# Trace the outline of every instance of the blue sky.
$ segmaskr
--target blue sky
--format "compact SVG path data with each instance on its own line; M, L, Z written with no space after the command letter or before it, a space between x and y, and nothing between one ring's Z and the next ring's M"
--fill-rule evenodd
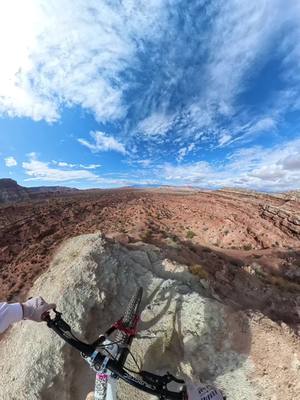
M12 177L24 186L61 185L83 188L151 184L189 185L212 188L231 186L261 190L280 191L300 188L300 3L293 0L264 0L253 2L242 0L213 1L203 0L150 0L143 2L132 0L11 0L0 4L0 177Z

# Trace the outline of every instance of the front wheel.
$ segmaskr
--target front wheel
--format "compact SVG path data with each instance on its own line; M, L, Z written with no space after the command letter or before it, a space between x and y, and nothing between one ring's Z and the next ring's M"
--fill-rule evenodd
M130 300L128 304L121 322L125 330L118 329L115 338L120 350L116 358L119 362L121 367L123 367L126 361L129 351L130 346L134 337L136 328L138 322L139 316L139 309L143 294L143 288L139 287Z

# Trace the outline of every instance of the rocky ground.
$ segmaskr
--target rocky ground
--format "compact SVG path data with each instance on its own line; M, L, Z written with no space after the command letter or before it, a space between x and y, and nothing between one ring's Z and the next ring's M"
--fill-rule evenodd
M37 277L46 270L59 245L66 239L80 234L91 233L100 230L106 235L129 247L140 241L155 245L164 251L165 256L172 261L186 263L192 273L209 281L211 289L220 300L237 309L253 309L261 312L276 321L285 321L296 331L300 328L300 202L296 195L269 195L230 189L218 191L176 190L172 188L147 190L122 189L116 190L78 192L68 196L4 205L0 208L0 298L14 300L23 299Z
M138 338L134 342L132 349L141 368L158 373L168 371L179 376L199 382L216 384L224 391L230 400L262 400L297 399L300 389L300 349L298 339L293 331L285 324L278 325L260 313L240 311L219 301L210 290L210 282L191 273L189 266L166 258L164 252L153 245L137 242L129 248L111 240L105 240L101 234L79 236L69 241L59 249L48 271L39 277L30 291L30 295L40 294L51 301L55 299L58 308L80 337L90 341L119 317L132 293L141 285L144 289L143 309ZM82 400L92 388L94 376L80 356L43 324L38 325L29 321L24 321L11 329L0 342L0 391L2 400L48 400L55 398L62 400ZM139 393L127 385L120 384L118 400L138 399L149 400L150 396Z

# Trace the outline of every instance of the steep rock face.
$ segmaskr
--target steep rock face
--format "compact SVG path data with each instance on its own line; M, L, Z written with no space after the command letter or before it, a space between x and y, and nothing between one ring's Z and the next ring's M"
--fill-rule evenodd
M294 237L300 238L300 215L290 211L285 210L280 207L273 206L269 205L263 205L261 215L263 217L272 221L276 227L278 227L283 231Z
M91 341L121 315L132 293L141 285L144 289L143 310L139 337L134 341L132 350L143 369L155 372L169 372L182 376L188 376L197 381L214 383L221 387L231 400L254 400L260 398L267 400L278 398L295 399L300 389L299 371L300 367L300 354L299 343L285 325L279 326L264 317L238 312L209 296L205 282L190 274L186 266L163 258L155 246L141 244L130 250L118 244L105 241L100 234L80 236L68 241L58 252L49 270L38 278L31 291L31 295L40 294L50 301L56 301L58 308L80 337ZM25 321L13 327L0 343L0 386L1 400L21 399L44 400L55 398L62 400L82 400L93 387L94 375L76 351L70 348L43 324ZM153 398L119 382L118 400L140 399L145 400Z
M17 182L11 179L0 179L0 204L3 203L15 202L20 201L25 201L30 199L30 196L27 189L17 184Z

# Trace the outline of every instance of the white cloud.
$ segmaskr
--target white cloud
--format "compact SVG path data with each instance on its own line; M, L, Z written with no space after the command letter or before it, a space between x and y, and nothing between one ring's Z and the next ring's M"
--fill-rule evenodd
M249 174L249 176L257 177L261 180L266 181L274 181L278 182L279 181L286 176L286 173L282 169L275 166L262 166L262 167Z
M222 133L220 137L219 136L219 140L218 142L220 147L221 147L227 143L232 139L232 136L226 133Z
M43 21L43 16L40 8L34 0L29 0L25 2L14 0L7 2L0 2L0 48L2 61L0 65L0 113L6 113L10 116L25 116L38 120L42 118L51 121L58 118L57 107L48 94L42 94L31 85L30 81L34 67L30 52L33 52L37 45L37 37L41 32Z
M5 165L8 167L12 167L17 166L17 162L15 158L13 156L9 156L9 157L4 158Z
M192 152L190 151L194 150L195 146L195 143L191 143L188 145L188 149L187 147L188 152Z
M77 164L64 162L60 162L58 161L52 160L52 163L60 167L76 168L91 169L95 169L100 167L102 165L98 164L91 164L87 165L81 164Z
M146 136L152 137L150 136L165 135L168 131L168 130L172 128L173 124L173 118L172 116L168 116L164 114L158 113L154 113L141 121L140 121L137 127L137 131L140 132Z
M78 165L69 163L65 162L57 162L59 161L52 160L52 162L53 164L58 166L61 167L67 167L72 168L77 166Z
M137 163L141 165L143 166L141 167L145 167L145 168L150 166L151 164L151 160L147 159L142 159L144 160L140 160L134 161Z
M295 150L292 154L288 155L287 157L282 160L279 161L279 164L281 164L283 169L286 170L296 171L300 171L300 145L299 148ZM300 187L300 182L299 185Z
M86 169L96 169L102 166L100 165L102 164L91 164L87 165L79 164L80 167Z
M177 134L189 143L192 136L199 141L213 140L221 146L227 145L242 138L249 141L251 137L262 132L275 130L277 125L276 113L283 113L291 104L300 103L295 76L300 76L299 18L300 14L299 5L292 1L288 8L282 0L265 0L261 2L250 2L246 0L231 0L220 2L195 1L194 6L157 0L142 2L135 0L126 0L119 2L108 0L50 0L43 2L36 0L12 0L0 2L0 48L2 61L0 65L0 115L24 116L39 120L56 121L60 116L61 108L77 105L92 112L100 122L122 120L130 112L125 124L129 131L142 136L145 140L162 141ZM282 56L282 72L289 83L292 76L295 87L285 91L290 94L289 100L273 105L274 116L262 115L269 110L260 111L260 116L244 116L248 113L237 101L238 95L249 88L249 82L269 58L271 47L280 35L282 43L277 53ZM100 151L94 143L81 138L81 143L94 151ZM228 135L223 132L224 119L231 122L233 114L237 124L229 122ZM121 144L113 149L125 155L125 147ZM193 11L200 6L203 11L197 15ZM182 31L178 27L178 21L184 22ZM180 148L186 147L187 143L180 143ZM151 50L148 57L148 45Z
M25 172L29 177L24 180L27 181L39 181L49 183L59 183L66 182L75 187L93 188L98 187L108 188L113 187L131 186L137 184L149 184L158 183L158 180L151 178L142 178L140 173L138 176L132 176L125 173L122 174L110 173L105 176L99 176L90 171L84 170L62 169L58 165L59 162L53 160L52 164L56 163L57 167L51 167L49 162L39 161L35 152L27 154L28 161L21 164ZM69 163L60 162L62 163L64 168L71 168L64 165Z
M22 167L24 168L25 172L30 178L25 179L28 181L41 180L41 181L56 182L74 181L83 180L91 180L96 182L100 178L93 173L89 171L83 170L65 170L57 168L53 168L49 167L49 163L40 161L36 157L35 153L31 153L27 162L22 162Z
M217 102L219 111L226 116L231 114L232 99L245 87L242 79L247 71L269 46L274 36L281 26L280 14L281 6L280 1L274 0L267 0L262 3L236 0L231 0L222 3L221 9L214 20L214 26L213 33L208 44L210 53L207 67L208 75L210 79L210 95L213 100Z
M293 3L287 8L281 0L266 0L261 3L238 0L229 0L208 6L213 23L211 31L205 32L206 46L200 43L204 50L206 61L198 67L201 72L201 80L197 80L197 71L190 84L199 88L199 95L195 94L193 104L186 108L182 116L186 129L193 135L197 134L197 130L202 129L212 138L216 138L220 146L231 143L241 138L245 141L251 141L254 135L269 131L275 131L278 124L278 116L284 114L288 108L293 109L297 100L300 108L299 95L299 86L294 86L292 90L278 91L276 95L272 94L272 99L268 98L256 116L250 114L250 110L245 107L238 96L252 87L248 77L256 76L266 61L270 59L270 54L275 38L281 37L282 42L287 35L293 42L293 47L298 49L291 62L286 64L284 69L295 72L294 67L298 65L297 75L300 79L300 65L299 61L300 49L299 42L300 28L296 33L292 33L293 29L287 33L287 26L299 26L300 7ZM226 137L223 132L224 125L230 131L231 139L225 142ZM289 53L289 49L286 45L281 54L283 60ZM272 116L262 115L270 109ZM286 82L290 85L291 79ZM186 53L182 48L182 54Z
M240 135L237 138L237 140L252 139L258 134L265 132L275 131L277 129L278 121L273 117L268 116L257 120L253 122L250 122L242 126L236 128L239 132Z
M251 188L259 190L266 190L279 191L299 189L300 175L300 165L299 161L300 147L300 138L281 145L275 146L267 150L260 147L254 147L245 149L237 150L229 157L226 163L218 164L210 163L203 161L176 166L168 164L159 168L157 174L165 179L169 183L185 185L198 185L208 187L217 187L232 186L244 188Z
M178 152L178 154L176 158L177 161L180 162L195 148L195 143L190 143L188 146L180 148Z
M264 117L266 118L261 119L254 124L250 129L250 133L253 133L267 131L274 129L277 127L277 122L274 118L268 117Z
M179 162L185 157L187 153L187 148L185 147L183 147L179 149L177 158L176 158Z
M266 116L259 119L255 118L252 122L251 118L246 124L241 125L237 122L233 123L230 129L232 130L233 134L224 133L221 129L218 139L218 146L216 147L221 147L227 145L237 142L243 143L247 143L256 138L259 134L267 132L274 132L277 130L278 122L275 117Z
M82 138L78 139L78 142L83 145L89 148L92 152L115 151L120 153L124 155L127 153L124 144L123 144L113 137L108 135L103 132L99 131L93 132L93 130L90 134L94 140L94 144Z
M98 2L91 0L49 0L45 2L34 0L12 0L0 2L0 45L2 61L0 67L0 113L6 113L11 116L26 116L38 120L42 119L53 121L58 119L61 105L79 105L92 111L98 120L103 121L117 119L125 115L127 106L123 103L122 98L127 83L120 79L120 74L135 61L135 55L139 47L138 41L149 37L155 38L158 27L156 21L160 20L164 6L162 1L150 0L141 4L126 0L117 6L109 0Z
M163 174L165 179L172 181L179 181L182 183L192 183L196 184L204 181L208 173L211 173L211 166L206 161L200 161L192 164L188 164L181 166L173 166L167 163L163 168Z

